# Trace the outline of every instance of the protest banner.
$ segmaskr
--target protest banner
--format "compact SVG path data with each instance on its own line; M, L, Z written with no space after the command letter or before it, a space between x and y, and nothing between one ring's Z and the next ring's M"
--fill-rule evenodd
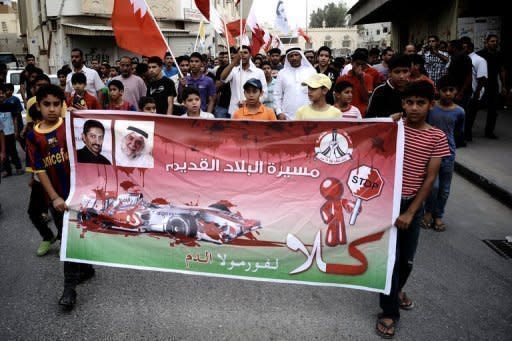
M349 287L379 292L389 292L395 254L396 230L392 225L399 213L403 148L403 126L388 119L302 122L298 121L255 122L230 120L203 120L124 112L74 111L67 119L68 146L71 165L71 193L67 201L70 209L65 218L61 259L102 265L277 282ZM82 138L84 129L95 129L96 137L104 131L104 137L93 140Z

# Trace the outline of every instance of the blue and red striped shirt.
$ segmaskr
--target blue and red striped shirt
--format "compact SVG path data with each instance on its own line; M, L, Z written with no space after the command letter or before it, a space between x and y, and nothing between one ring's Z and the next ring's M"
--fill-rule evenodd
M53 187L60 197L66 199L69 194L70 188L70 167L69 158L66 141L66 130L63 118L59 118L59 120L52 128L44 129L40 128L41 122L35 125L33 130L27 133L26 141L27 161L27 171L35 173L39 173L46 172Z

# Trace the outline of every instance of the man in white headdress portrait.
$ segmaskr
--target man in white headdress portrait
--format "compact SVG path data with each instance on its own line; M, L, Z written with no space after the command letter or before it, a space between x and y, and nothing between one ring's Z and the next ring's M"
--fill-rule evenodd
M116 165L118 166L144 168L154 168L154 161L151 153L152 147L149 142L149 136L147 131L133 125L129 125L123 133L120 141L116 141L117 146L116 149Z
M308 92L308 87L301 84L313 75L317 73L315 69L305 57L300 48L295 47L287 50L285 62L283 69L278 74L274 88L274 102L276 113L279 119L283 119L294 120L296 111L301 107L309 103Z

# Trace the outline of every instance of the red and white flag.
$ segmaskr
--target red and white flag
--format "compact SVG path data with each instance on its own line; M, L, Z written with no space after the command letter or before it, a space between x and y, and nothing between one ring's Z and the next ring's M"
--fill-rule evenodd
M224 21L221 17L217 10L212 6L210 6L210 0L195 0L195 5L205 18L212 26L216 32L220 34L224 34L225 29L224 28Z
M229 45L232 46L236 44L236 42L235 38L239 36L240 36L240 20L236 20L226 24L226 28L227 30L226 34L228 39ZM242 27L245 27L246 23L246 19L242 20Z
M251 51L253 56L257 55L262 47L271 40L271 35L265 32L263 28L258 22L257 18L255 14L254 7L252 7L248 15L247 21L247 25L250 29L252 33L252 38L250 43Z
M194 0L195 4L198 9L208 21L210 18L210 0Z
M304 32L302 28L299 27L297 30L297 34L300 36L301 36L305 39L307 43L311 44L312 42L311 38Z
M112 16L112 25L117 45L122 48L140 55L156 56L163 57L169 49L168 45L155 19L151 13L145 0L115 0Z

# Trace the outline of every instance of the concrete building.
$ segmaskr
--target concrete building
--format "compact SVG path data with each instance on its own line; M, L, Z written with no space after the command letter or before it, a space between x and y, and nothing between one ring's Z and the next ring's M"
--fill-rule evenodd
M391 45L391 22L385 22L383 23L377 23L371 24L357 25L358 37L358 45L357 47L370 49L376 47L382 49L386 47Z
M83 49L87 62L94 58L113 64L121 55L132 55L134 54L117 47L112 29L110 20L113 8L114 0L40 0L36 1L20 0L20 17L22 33L26 34L26 44L28 52L38 57L38 64L48 72L54 73L64 64L70 64L70 52L73 47ZM184 7L182 0L146 0L157 21L175 56L191 52L195 45L200 18L190 7L189 0ZM210 41L205 44L206 48L213 46L210 35Z
M458 0L454 1L434 0L412 6L410 1L404 0L359 0L348 12L351 16L350 24L356 25L385 22L391 22L392 47L396 50L401 50L410 42L417 44L424 44L428 35L435 34L442 40L447 41L458 38L463 35L471 37L474 41L476 50L483 48L483 40L488 33L497 33L500 38L502 47L507 54L512 52L512 12L506 8L508 1L491 0L483 1L469 0Z
M17 2L4 2L0 1L0 52L12 52L19 59L23 59L22 57L24 53L23 46L23 40L21 39L20 24L18 18L18 9Z
M331 48L334 57L350 55L358 46L358 29L354 25L349 27L336 27L308 28L307 32L305 32L311 39L311 44L308 44L303 37L293 36L280 36L281 42L284 44L280 47L284 51L289 48L298 46L305 50L310 49L317 50L322 46L327 46ZM268 28L271 33L273 33L273 28Z

